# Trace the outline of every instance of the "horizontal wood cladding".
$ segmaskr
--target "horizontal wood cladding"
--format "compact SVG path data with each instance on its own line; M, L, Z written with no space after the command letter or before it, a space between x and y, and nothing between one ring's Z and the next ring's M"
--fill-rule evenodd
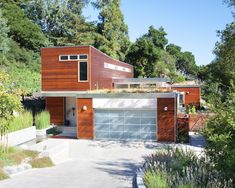
M42 79L42 91L76 91L89 90L90 88L90 84L89 79L90 75L89 52L89 46L80 46L78 47L63 47L47 48L43 48L41 51L42 65L41 69ZM59 56L62 55L71 55L74 54L88 54L88 82L78 82L78 61L59 61Z
M185 106L187 107L189 105L193 105L197 107L198 109L200 106L200 101L201 91L200 87L173 87L171 88L180 92L185 92Z
M112 78L133 78L133 66L113 59L110 57L104 54L98 50L92 47L91 48L91 89L109 89L113 88L112 82ZM104 63L107 63L120 66L131 69L131 72L127 72L115 70L104 68Z
M173 98L158 98L157 101L157 135L158 141L162 141L166 142L177 141L175 140L176 138L176 114L175 99ZM167 111L164 110L165 107L167 107Z
M47 97L46 100L46 109L48 110L50 114L50 118L51 124L59 125L63 125L64 123L64 98L62 97Z
M77 101L77 137L81 139L93 139L94 137L93 133L94 131L94 116L92 100L91 98L78 98ZM85 110L83 110L83 106L85 106L88 108Z

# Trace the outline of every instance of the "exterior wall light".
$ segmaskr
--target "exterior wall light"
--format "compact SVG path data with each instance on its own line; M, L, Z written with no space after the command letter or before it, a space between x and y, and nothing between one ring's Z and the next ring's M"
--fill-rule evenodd
M190 92L188 91L186 92L187 96Z
M88 110L87 109L87 106L83 106L82 109L84 111Z
M168 111L168 107L164 107L164 111Z

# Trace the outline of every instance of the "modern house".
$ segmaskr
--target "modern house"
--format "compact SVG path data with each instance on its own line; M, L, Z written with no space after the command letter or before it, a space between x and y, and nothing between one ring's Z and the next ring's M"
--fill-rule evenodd
M192 104L198 107L200 106L200 87L197 85L190 86L171 85L167 79L157 78L133 78L133 66L129 64L113 59L95 48L91 46L75 46L71 47L62 47L42 48L41 52L42 62L42 96L46 97L46 107L51 116L51 123L59 126L64 125L76 128L77 139L99 139L122 140L146 140L169 141L175 141L177 133L177 114L181 106Z

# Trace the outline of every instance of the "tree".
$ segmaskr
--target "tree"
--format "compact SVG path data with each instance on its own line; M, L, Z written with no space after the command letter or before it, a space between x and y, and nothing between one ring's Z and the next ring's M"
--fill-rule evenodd
M41 0L32 0L22 5L22 6L25 11L27 16L42 29L42 30L49 38L51 42L55 45L70 45L74 42L80 41L76 39L80 32L87 31L90 25L91 24L86 24L85 19L82 15L82 10L86 4L87 4L88 0L47 0L49 1Z
M1 141L1 145L6 146L0 149L2 150L0 152L4 152L6 151L7 143L7 139L5 136L7 133L8 126L10 121L13 117L13 112L15 111L19 111L21 108L21 104L19 99L17 95L13 92L14 90L11 86L10 80L8 75L5 73L1 71L0 72L0 125Z
M207 141L206 150L206 154L210 157L211 161L214 165L217 170L221 171L226 179L232 179L234 184L235 180L235 116L234 118L235 110L235 94L234 90L230 90L226 102L219 102L217 99L214 103L214 107L213 110L214 114L208 122L206 127L205 134Z
M9 49L8 44L9 46L8 42L9 43L8 35L9 29L7 26L7 20L2 17L2 13L0 8L0 54L5 54Z
M170 44L166 47L166 51L172 55L176 58L176 63L175 63L177 70L178 70L184 74L189 76L193 76L196 77L198 73L198 68L196 64L194 55L190 52L186 51L187 52L182 52L181 49L182 48L178 46L173 44Z
M148 32L148 33L137 39L135 43L131 46L126 57L126 62L134 65L134 71L135 76L148 77L166 77L170 78L173 82L178 81L184 81L183 75L177 72L175 64L176 60L177 60L175 56L169 53L166 49L167 48L171 49L171 45L166 47L168 41L166 37L166 33L162 27L156 29L152 26L150 26Z
M16 4L8 3L10 4L7 3L3 4L3 15L8 21L7 23L10 30L9 31L9 36L15 41L19 43L21 47L24 47L31 50L38 51L39 51L41 47L46 45L48 41L47 40L47 39L41 31L39 27L31 22L25 15L23 11Z
M124 18L122 13L120 9L120 0L98 0L93 4L99 11L100 9L99 17L99 21L97 26L97 30L99 34L105 38L104 42L99 41L101 40L97 41L97 46L100 50L116 59L124 60L125 56L126 53L130 45L128 34L128 27L124 22Z
M149 29L147 36L152 40L154 44L157 48L164 49L168 42L167 38L166 37L167 33L165 32L163 27L160 27L158 30L156 29L152 26L150 26Z

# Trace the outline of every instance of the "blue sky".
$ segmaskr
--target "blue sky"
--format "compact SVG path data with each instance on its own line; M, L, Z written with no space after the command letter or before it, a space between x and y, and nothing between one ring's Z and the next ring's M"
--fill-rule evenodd
M223 30L227 23L234 21L231 13L232 9L227 7L222 0L121 0L121 9L129 29L129 36L131 41L133 42L148 31L148 27L152 25L156 28L163 26L167 34L168 42L181 46L183 51L191 51L195 56L196 62L198 65L209 64L214 58L212 52L216 42L219 40L216 33L217 30ZM96 21L99 13L90 6L88 6L84 11L84 15L91 21Z

